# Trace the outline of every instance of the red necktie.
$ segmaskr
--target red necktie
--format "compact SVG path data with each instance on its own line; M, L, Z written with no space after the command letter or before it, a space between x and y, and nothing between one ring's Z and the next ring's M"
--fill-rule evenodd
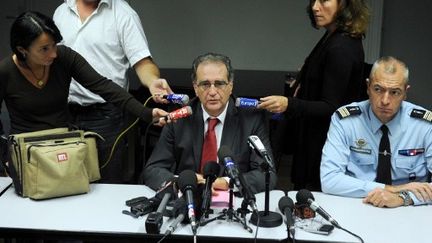
M200 173L202 173L204 168L205 164L206 163L210 161L216 161L217 159L217 141L215 131L215 127L218 123L220 121L216 118L209 118L208 121L208 129L204 139L200 167Z

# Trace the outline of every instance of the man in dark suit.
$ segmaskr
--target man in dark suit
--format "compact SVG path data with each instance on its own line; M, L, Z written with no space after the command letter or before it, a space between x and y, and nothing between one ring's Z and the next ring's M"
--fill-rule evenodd
M235 100L232 95L234 72L229 58L223 55L211 53L207 53L196 58L193 63L192 83L197 97L190 102L193 114L188 117L169 124L164 127L159 140L141 175L142 181L151 188L157 190L163 183L184 170L192 170L196 172L198 183L205 183L202 173L203 164L211 160L217 160L216 151L210 151L206 149L209 143L207 139L212 130L216 138L214 150L219 149L222 145L226 145L232 150L233 158L239 169L243 174L253 194L265 190L265 177L259 166L265 161L248 146L247 140L250 135L257 135L262 141L271 154L268 132L263 110L243 109L235 107ZM222 172L213 184L213 188L219 190L229 190L229 178L225 177L222 170ZM276 183L276 174L271 172L270 187L274 187Z

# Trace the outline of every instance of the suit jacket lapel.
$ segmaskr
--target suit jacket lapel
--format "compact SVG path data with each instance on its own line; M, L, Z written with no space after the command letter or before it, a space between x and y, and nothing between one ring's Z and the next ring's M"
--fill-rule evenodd
M200 165L202 149L204 137L204 126L203 115L202 111L201 104L200 102L196 102L194 113L194 117L191 129L192 134L193 138L193 155L195 167L195 171L198 171Z
M236 136L240 133L235 130L239 129L238 122L239 124L237 112L237 108L234 106L235 102L233 98L231 96L227 112L227 114L224 123L222 134L221 142L220 146L225 145L231 148L235 147L237 146L234 146L237 141L236 140Z

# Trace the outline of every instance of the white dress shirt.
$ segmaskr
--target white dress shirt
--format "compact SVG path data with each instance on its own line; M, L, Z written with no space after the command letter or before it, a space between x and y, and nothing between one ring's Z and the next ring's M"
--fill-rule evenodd
M56 9L53 19L61 32L63 39L62 44L70 47L83 56L98 73L112 80L126 90L129 86L126 73L128 69L139 61L151 55L148 47L147 40L138 15L124 0L101 0L96 10L82 23L76 5L76 0L65 0L65 2ZM72 81L70 89L69 102L77 103L83 105L88 105L105 102L100 96L93 93L86 89L76 82Z

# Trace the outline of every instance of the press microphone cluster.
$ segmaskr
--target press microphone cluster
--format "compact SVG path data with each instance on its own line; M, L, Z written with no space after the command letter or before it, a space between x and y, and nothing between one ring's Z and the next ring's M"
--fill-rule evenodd
M189 96L185 94L170 94L166 95L163 95L163 98L169 101L170 103L182 105L187 105L189 102Z

